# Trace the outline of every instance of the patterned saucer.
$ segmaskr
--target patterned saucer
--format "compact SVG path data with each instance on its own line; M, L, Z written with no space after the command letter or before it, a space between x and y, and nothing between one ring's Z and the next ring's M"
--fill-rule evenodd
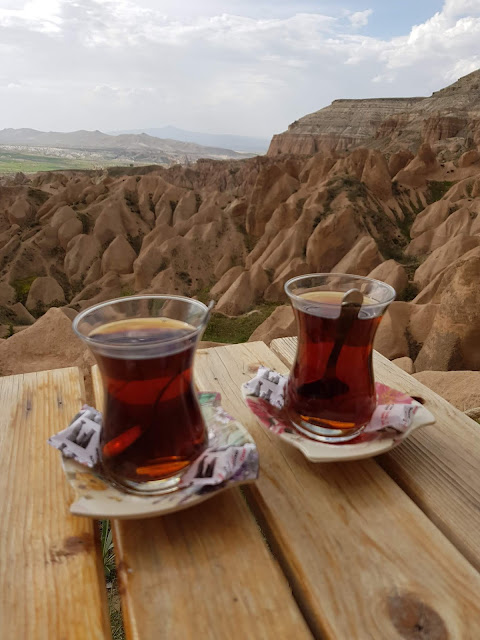
M281 439L300 450L309 461L318 462L352 461L380 455L396 447L413 433L417 428L435 423L435 418L422 404L400 392L380 383L376 383L377 399L377 409L372 420L376 419L376 425L372 428L372 423L356 438L347 442L335 444L318 442L303 435L294 429L283 406L284 381L278 373L263 369L260 375L242 386L242 395L247 405L262 425ZM395 413L395 409L403 410L402 418L403 422L402 429L392 427L388 419ZM266 392L258 391L258 384L264 387ZM274 398L278 406L273 406L269 400ZM259 397L259 393L265 397Z
M162 495L142 496L127 493L112 484L95 469L92 469L62 455L62 465L67 478L75 492L75 499L69 508L73 514L101 519L138 519L154 517L181 510L200 503L231 487L254 482L258 478L259 466L258 454L255 443L246 429L237 421L226 413L220 405L220 393L199 393L199 399L204 419L208 429L209 445L207 450L192 466L187 472L192 479L187 485L173 492ZM208 478L202 477L201 471L190 473L194 465L199 469L209 467L220 458L231 473L219 479L217 484L210 484ZM208 465L199 464L202 458L208 456Z

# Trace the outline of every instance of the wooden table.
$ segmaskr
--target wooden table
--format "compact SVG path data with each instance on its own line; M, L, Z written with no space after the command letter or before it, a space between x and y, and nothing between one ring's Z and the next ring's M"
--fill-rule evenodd
M151 520L113 522L125 630L128 639L289 639L320 638L324 640L480 640L480 426L378 354L374 357L377 379L410 394L422 396L438 422L415 433L407 442L380 458L348 463L315 464L262 428L243 403L238 388L262 364L285 372L296 348L292 339L275 340L270 347L258 342L199 351L196 362L196 378L200 389L221 391L224 407L248 428L258 444L262 471L258 482L241 490L233 489L187 511ZM96 522L69 515L70 490L61 470L58 453L45 444L48 436L64 427L85 400L84 380L76 368L0 378L0 503L3 523L0 528L0 638L5 640L42 639L93 639L110 637L105 585Z

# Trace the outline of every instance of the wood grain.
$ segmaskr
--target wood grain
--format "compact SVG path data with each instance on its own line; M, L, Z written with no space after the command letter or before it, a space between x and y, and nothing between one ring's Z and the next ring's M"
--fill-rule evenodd
M233 489L188 510L154 519L134 521L114 521L113 528L125 628L129 640L192 639L225 640L231 638L258 638L263 640L287 638L303 639L312 637L290 591L287 581L268 549L258 527L239 490ZM92 371L97 406L102 406L103 394L97 367Z
M111 638L104 575L95 534L98 524L90 520L69 515L70 490L61 467L59 452L47 445L47 438L65 427L81 406L84 394L78 369L72 368L0 378L0 509L2 516L0 531L0 638L7 640L21 639L76 640Z
M240 398L239 387L261 363L284 372L287 368L262 342L211 349L198 353L196 366L197 382L202 389L221 391L225 408L244 423L256 440L261 460L261 474L258 483L244 490L292 586L295 595L316 637L332 640L347 639L402 640L406 639L451 640L472 640L480 636L479 574L387 474L373 460L333 464L313 464L306 460L299 451L282 442L258 424Z
M423 398L424 404L436 418L436 424L416 431L409 439L392 451L375 459L385 469L478 570L480 570L480 426L441 397L378 353L374 352L374 367L376 379L407 394ZM296 338L273 340L271 348L288 367L293 360L296 348Z

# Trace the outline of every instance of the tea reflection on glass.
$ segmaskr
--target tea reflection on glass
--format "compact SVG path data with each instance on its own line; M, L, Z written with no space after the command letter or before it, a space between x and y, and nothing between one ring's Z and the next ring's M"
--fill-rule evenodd
M303 434L313 439L326 442L343 442L356 437L370 420L376 404L376 400L372 362L373 340L383 313L395 296L395 289L382 282L358 276L339 274L312 274L290 279L284 287L293 306L297 324L298 338L297 352L287 385L286 406L292 425ZM346 309L342 302L346 293L352 290L361 292L359 305Z

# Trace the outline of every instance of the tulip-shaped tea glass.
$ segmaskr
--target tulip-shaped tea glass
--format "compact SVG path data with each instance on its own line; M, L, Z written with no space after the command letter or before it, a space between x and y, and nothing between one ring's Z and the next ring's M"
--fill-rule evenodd
M357 436L369 422L376 404L372 359L373 339L385 309L395 299L395 290L386 283L363 277L345 274L311 274L291 279L284 285L293 307L297 323L298 339L297 353L288 381L286 397L286 407L291 421L296 429L304 435L318 441L335 443L347 441Z
M135 493L165 493L176 489L183 473L207 446L207 434L193 384L192 367L196 346L208 319L209 309L199 301L178 296L152 295L126 297L99 304L85 310L74 319L74 331L88 344L98 363L102 378L104 391L103 426L101 436L101 459L104 472L114 482Z

